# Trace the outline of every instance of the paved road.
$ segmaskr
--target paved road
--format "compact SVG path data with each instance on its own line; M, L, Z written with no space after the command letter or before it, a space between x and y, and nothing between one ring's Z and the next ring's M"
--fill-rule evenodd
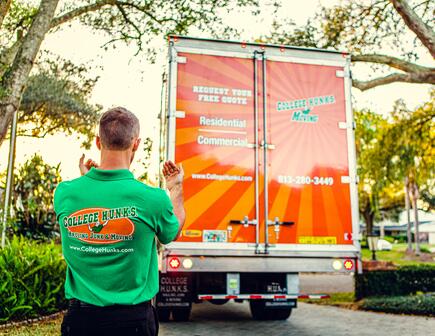
M221 306L216 306L209 303L205 303L194 305L192 315L191 322L170 322L161 324L160 336L253 336L257 335L266 336L347 336L351 335L364 336L390 335L399 336L429 336L431 332L435 330L435 318L393 315L349 310L340 308L310 304L299 303L299 307L293 311L292 315L287 321L252 321L247 303L240 304L231 302Z

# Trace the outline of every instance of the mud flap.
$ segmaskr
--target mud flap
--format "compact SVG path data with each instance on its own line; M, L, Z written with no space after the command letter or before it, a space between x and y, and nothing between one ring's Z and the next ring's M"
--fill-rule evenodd
M191 274L185 273L160 273L160 289L157 295L156 300L156 304L158 308L190 308L193 299L192 294L192 281Z

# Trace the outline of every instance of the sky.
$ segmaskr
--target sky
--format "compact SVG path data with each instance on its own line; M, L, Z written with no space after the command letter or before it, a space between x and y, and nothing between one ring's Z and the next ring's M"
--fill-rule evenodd
M151 174L156 174L158 169L158 116L160 109L161 77L167 62L164 37L157 38L153 45L162 48L154 65L147 62L143 55L134 56L136 49L134 45L117 45L116 49L105 50L101 47L108 38L78 24L74 24L55 33L49 34L41 47L79 64L83 63L95 68L92 73L100 76L90 102L102 105L104 109L116 106L123 106L135 113L141 121L141 138L148 136L155 140L152 156ZM53 165L61 163L61 174L64 179L71 179L79 176L78 161L83 152L97 161L100 155L94 144L91 150L85 150L80 147L81 141L72 136L58 134L41 139L18 138L16 164L21 164L36 152L40 153L46 162ZM381 113L388 113L396 100L402 98L411 109L428 99L429 85L402 84L398 83L380 87L364 92L354 89L352 93L355 106L359 108L365 107ZM252 41L255 37L266 34L270 29L273 18L270 12L264 12L258 17L236 13L226 16L226 22L242 31L241 40ZM297 25L301 25L315 13L320 4L327 6L338 4L338 0L304 0L303 2L285 1L281 13L291 13L291 17ZM6 169L8 148L6 140L0 149L0 170ZM141 150L139 150L137 160L132 166L133 173L137 176L141 173L140 168ZM371 68L360 67L359 72L361 76ZM432 60L428 59L422 59L423 64Z

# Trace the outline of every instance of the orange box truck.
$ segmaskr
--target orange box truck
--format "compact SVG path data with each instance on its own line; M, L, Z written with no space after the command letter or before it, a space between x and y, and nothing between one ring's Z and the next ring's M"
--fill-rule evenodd
M299 292L299 272L356 272L361 269L360 256L356 164L353 117L351 103L350 55L333 51L274 45L200 39L176 36L169 36L169 64L166 83L165 111L161 116L161 160L170 159L183 165L185 173L184 188L187 219L179 240L161 248L160 290L156 302L160 319L188 320L192 303L207 300L218 305L231 300L249 301L253 319L287 319L300 297L322 297Z

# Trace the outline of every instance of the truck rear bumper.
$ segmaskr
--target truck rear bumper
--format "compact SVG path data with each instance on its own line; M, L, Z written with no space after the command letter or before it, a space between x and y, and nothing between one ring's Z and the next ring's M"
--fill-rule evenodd
M280 257L268 255L264 256L219 256L191 255L177 251L171 251L171 253L166 254L162 261L161 269L163 273L180 271L183 272L233 272L237 273L242 272L287 273L312 272L355 272L361 269L357 253L336 253L329 256L305 256L299 255Z
M269 299L267 300L276 299L327 299L331 296L324 294L306 294L294 295L272 294L250 294L228 295L219 295L215 294L211 295L205 294L206 295L199 294L198 297L199 300L228 300L232 299L247 300L262 300Z

